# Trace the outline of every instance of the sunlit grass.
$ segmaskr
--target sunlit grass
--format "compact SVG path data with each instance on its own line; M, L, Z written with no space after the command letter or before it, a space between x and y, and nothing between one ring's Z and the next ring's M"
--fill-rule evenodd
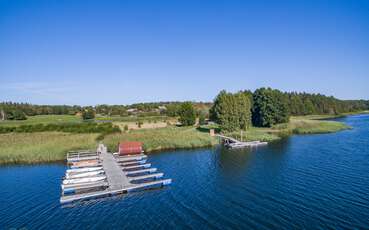
M144 143L144 149L148 152L157 150L186 148L205 147L212 146L217 144L217 139L211 136L207 133L198 131L196 128L192 127L188 128L174 127L168 127L166 128L151 129L141 130L137 130L131 131L127 133L115 134L110 134L106 136L103 141L108 147L110 151L117 151L117 146L119 142L124 141L140 141Z
M66 153L71 150L86 149L90 149L92 150L96 148L96 138L99 134L75 134L56 132L43 132L41 133L18 133L0 134L0 164L11 163L30 163L49 162L61 160L65 160Z
M41 124L62 123L70 123L74 122L77 123L82 122L82 120L79 116L71 115L38 115L36 116L31 116L27 117L27 120L8 120L2 121L0 122L0 126L11 126L28 125Z
M289 123L279 124L269 128L251 127L245 132L243 132L242 139L244 141L256 141L256 140L268 142L278 140L284 137L294 134L316 134L337 132L343 130L352 128L343 123L334 121L326 121L322 119L332 118L332 116L326 115L310 115L312 116L307 116L291 117L290 121ZM241 132L239 131L237 132L227 133L227 135L231 136L241 141Z

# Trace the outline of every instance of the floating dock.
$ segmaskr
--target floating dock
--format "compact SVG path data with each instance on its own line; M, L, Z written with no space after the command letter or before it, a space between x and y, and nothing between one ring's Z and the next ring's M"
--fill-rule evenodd
M100 153L93 153L86 151L79 152L69 152L66 159L73 169L82 168L84 163L99 166L103 168L103 176L98 177L91 175L82 179L87 181L84 182L73 183L73 179L66 182L63 180L62 190L62 194L60 201L62 204L69 203L76 201L93 199L102 197L111 196L137 190L146 189L163 186L170 184L173 180L169 179L158 179L164 177L164 173L153 173L158 170L155 168L150 168L152 164L146 164L146 155L142 154L126 156L116 156L105 151ZM74 163L81 165L77 167L73 167ZM74 175L79 173L73 172ZM107 179L100 180L105 177Z
M263 146L268 144L267 142L255 141L247 142L243 142L231 137L229 137L222 135L218 134L215 136L217 136L222 139L222 140L224 144L227 148L235 149L237 148L254 147Z

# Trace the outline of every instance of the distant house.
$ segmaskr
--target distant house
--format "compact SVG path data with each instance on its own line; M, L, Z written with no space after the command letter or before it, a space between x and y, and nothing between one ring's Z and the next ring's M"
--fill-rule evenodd
M157 108L161 111L166 111L167 110L166 106L160 106Z
M132 109L127 109L127 112L132 113L139 111L135 108L130 108Z

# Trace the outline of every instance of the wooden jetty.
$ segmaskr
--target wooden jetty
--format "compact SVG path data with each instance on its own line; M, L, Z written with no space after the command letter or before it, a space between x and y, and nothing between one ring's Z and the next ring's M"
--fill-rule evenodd
M107 196L111 196L137 190L146 189L154 187L167 185L171 183L172 179L158 179L163 177L164 173L152 173L158 170L155 168L150 168L152 164L146 164L146 155L142 154L126 156L123 157L114 155L105 151L94 153L86 151L68 153L67 158L68 163L78 162L92 160L90 159L98 160L103 169L106 180L86 183L62 185L62 195L59 201L63 204L83 200L93 199ZM145 181L141 183L136 183L137 181L141 181ZM99 146L100 150L105 148Z
M269 143L265 142L255 141L247 142L243 142L231 137L228 137L223 135L217 134L216 136L222 139L223 144L228 148L234 149L239 148L252 147L256 147L266 145Z

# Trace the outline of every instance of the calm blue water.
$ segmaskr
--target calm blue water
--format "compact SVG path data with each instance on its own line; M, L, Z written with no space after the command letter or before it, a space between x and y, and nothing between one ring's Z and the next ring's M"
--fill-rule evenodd
M50 165L5 167L0 168L0 229L18 228L37 229L99 229L103 228L128 229L186 228L201 229L211 228L216 229L246 228L263 229L369 229L369 118L368 114L340 119L355 128L354 129L333 134L294 136L287 139L253 151L227 151L221 148L161 153L150 155L149 161L169 178L173 179L173 184L167 188L136 193L118 197L80 203L70 206L59 206L60 180L64 173L66 166L55 164Z

